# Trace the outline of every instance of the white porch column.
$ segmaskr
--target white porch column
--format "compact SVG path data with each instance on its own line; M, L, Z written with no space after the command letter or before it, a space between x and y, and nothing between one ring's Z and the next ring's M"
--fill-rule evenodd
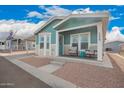
M47 45L46 46L47 42L46 44L47 40L47 36L46 38L47 35L45 33L44 38L44 56L46 56L46 47Z
M103 36L102 27L102 23L100 21L97 25L97 59L98 61L102 61L103 59Z
M56 56L59 56L59 32L56 31Z
M40 45L41 39L41 34L38 34L38 44L37 49L38 47L37 52L40 57L41 53Z

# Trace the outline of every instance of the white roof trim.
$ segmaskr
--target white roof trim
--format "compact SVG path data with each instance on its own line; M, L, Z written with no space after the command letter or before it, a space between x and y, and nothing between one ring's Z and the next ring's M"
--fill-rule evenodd
M41 29L43 28L54 20L57 19L64 19L64 17L60 16L57 16L53 17L49 19L48 20L46 23L35 31L35 34L37 34L40 30Z
M69 19L73 17L84 17L82 18L89 17L100 17L104 18L105 17L109 17L109 12L101 12L97 13L92 13L78 14L74 14L70 15L60 22L53 27L54 28L58 27L60 25Z

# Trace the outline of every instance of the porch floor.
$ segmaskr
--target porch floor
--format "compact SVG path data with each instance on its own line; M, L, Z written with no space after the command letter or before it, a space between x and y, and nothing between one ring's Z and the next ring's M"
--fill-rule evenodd
M81 59L85 59L83 60L87 59L85 60L91 60L96 61L97 59L97 57L82 57L78 56L66 55L62 55L59 57L65 57L72 58Z

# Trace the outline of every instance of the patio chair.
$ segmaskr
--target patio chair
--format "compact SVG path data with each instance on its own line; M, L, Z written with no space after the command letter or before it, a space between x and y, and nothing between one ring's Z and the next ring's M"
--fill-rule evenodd
M74 55L78 56L78 48L76 47L71 47L69 50L69 55Z
M89 58L93 57L96 57L97 55L97 50L86 50L86 57L91 57Z

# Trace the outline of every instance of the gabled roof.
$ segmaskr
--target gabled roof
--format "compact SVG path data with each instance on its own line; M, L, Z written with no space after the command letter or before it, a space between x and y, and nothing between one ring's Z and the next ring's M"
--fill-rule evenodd
M46 23L35 31L35 34L39 33L41 30L52 22L57 19L64 19L66 17L62 16L55 16L51 18L46 22Z
M77 14L72 14L68 16L63 20L54 26L53 28L56 28L71 18L78 18L79 17L84 18L88 17L86 18L90 17L103 18L109 18L109 12L99 12L97 13L91 13Z

